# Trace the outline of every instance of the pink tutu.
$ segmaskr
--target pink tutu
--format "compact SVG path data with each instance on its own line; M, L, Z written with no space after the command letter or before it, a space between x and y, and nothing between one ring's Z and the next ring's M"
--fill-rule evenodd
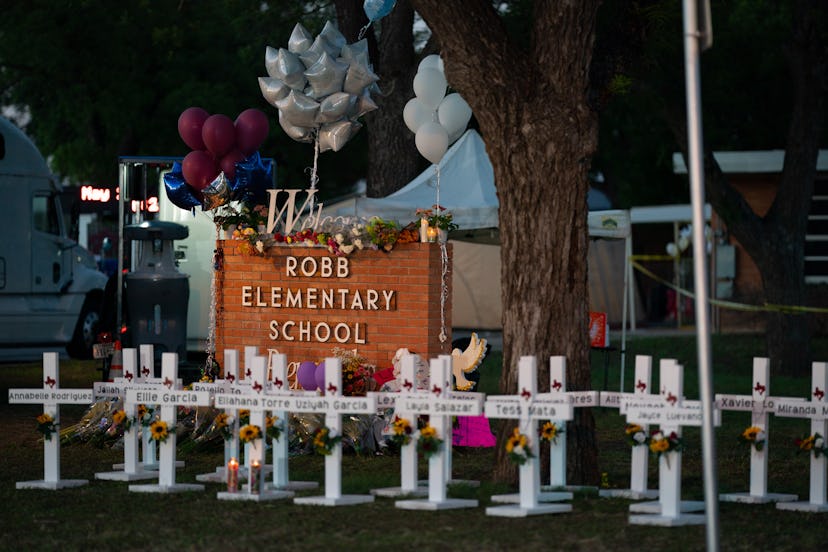
M452 446L479 447L494 447L496 443L495 437L491 431L488 419L482 416L458 416L457 421L457 426L453 429Z

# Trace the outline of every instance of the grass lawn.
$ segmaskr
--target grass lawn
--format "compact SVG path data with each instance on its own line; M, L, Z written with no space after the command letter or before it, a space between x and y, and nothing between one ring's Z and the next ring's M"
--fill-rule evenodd
M111 464L123 461L122 450L85 444L65 445L61 451L61 477L90 479L88 486L58 491L15 490L15 482L43 478L43 448L33 420L42 410L37 406L8 404L7 389L40 386L40 364L0 365L0 413L2 417L0 491L3 513L0 519L0 550L320 550L324 549L401 550L700 550L705 548L705 526L666 528L629 525L628 518L629 499L603 499L591 494L576 495L571 513L512 519L485 516L491 495L515 490L491 481L494 449L454 449L453 477L481 481L480 487L451 486L448 496L479 499L479 508L433 512L396 510L393 499L377 498L374 503L336 508L294 505L291 501L251 503L216 500L219 484L207 484L207 491L168 495L128 492L126 483L94 480L94 472L111 471ZM721 550L825 550L828 515L778 511L773 505L720 504ZM809 459L795 453L793 439L807 435L808 421L770 417L769 492L796 493L808 500ZM749 394L753 356L764 355L764 341L758 336L714 336L714 383L716 392ZM751 421L748 413L725 412L717 436L719 491L747 491L749 484L749 452L736 438ZM613 409L594 408L600 468L609 487L628 488L630 452L623 438L624 419ZM651 354L654 358L653 377L657 380L657 359L674 357L685 366L685 390L688 398L698 398L695 341L692 337L649 338L633 337L627 342L626 391L631 390L635 354ZM399 485L399 455L367 456L348 455L343 459L342 493L366 493L372 488ZM703 500L699 429L685 429L686 451L682 455L683 499ZM196 474L212 471L224 459L218 448L178 455L187 465L177 473L177 482L194 482ZM62 362L60 369L62 387L89 387L99 374L93 362ZM308 455L291 458L290 479L324 481L322 457ZM772 395L806 397L811 379L775 377L771 366ZM481 391L498 394L497 381L501 368L501 354L494 352L481 369ZM594 389L603 389L605 379L603 354L592 353ZM87 409L77 406L62 406L61 423L65 427L77 422ZM610 390L618 390L619 362L615 352L606 375ZM828 360L828 338L814 341L815 358ZM657 486L656 462L650 461L650 488ZM420 461L421 477L426 478L425 462Z

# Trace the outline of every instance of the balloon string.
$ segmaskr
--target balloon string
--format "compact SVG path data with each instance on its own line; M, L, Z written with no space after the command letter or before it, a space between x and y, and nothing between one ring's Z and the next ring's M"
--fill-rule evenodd
M204 368L203 374L212 377L216 376L212 373L215 356L215 349L217 297L217 289L216 274L221 268L221 253L219 248L214 251L213 264L213 270L211 270L210 295L209 326L206 347L206 364ZM216 224L216 243L220 238L220 224Z
M437 210L439 210L440 200L440 166L438 163L436 166L436 200Z
M372 21L368 21L370 22L360 29L357 39L357 41L362 40L364 37L367 31L371 25Z
M441 256L441 289L440 302L441 330L439 336L440 343L445 343L447 339L445 316L445 306L448 296L448 286L447 282L448 264L447 250L445 242L440 242Z
M315 194L311 193L317 189L318 179L318 160L320 145L318 130L314 130L315 137L314 142L314 153L313 166L311 170L310 183L310 188L311 194L309 204L311 214L314 209L314 200Z

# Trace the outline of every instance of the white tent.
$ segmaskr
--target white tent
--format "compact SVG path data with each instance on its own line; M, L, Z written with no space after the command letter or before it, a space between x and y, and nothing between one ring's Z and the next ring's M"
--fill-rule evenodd
M383 198L356 197L325 206L323 216L378 216L405 224L415 220L416 209L430 207L436 202L450 210L460 230L451 234L454 245L452 326L460 328L495 329L501 328L500 277L500 258L497 232L498 222L498 202L493 170L482 139L476 131L468 130L445 154L439 165L439 191L437 183L437 171L433 165L395 193ZM593 310L608 312L609 319L622 324L622 360L631 297L629 291L633 290L629 260L632 248L629 211L623 210L606 210L610 205L602 193L591 189L588 199L590 210L588 217L589 233L592 238L606 238L607 242L595 241L590 248L590 292Z

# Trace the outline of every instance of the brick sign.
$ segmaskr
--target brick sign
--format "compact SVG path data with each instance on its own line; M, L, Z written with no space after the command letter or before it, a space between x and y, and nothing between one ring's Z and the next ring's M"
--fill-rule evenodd
M274 246L266 250L264 256L242 255L232 240L216 242L224 256L223 270L218 273L218 314L216 325L216 358L223 358L224 349L241 349L246 345L256 345L260 351L274 350L286 355L290 364L306 361L320 362L331 355L335 347L357 351L359 355L381 368L390 366L395 352L404 347L428 359L451 351L451 278L447 276L448 294L445 303L445 322L448 339L442 344L439 339L441 327L441 249L437 243L413 243L397 245L391 252L368 250L357 251L346 257L337 257L321 247ZM451 245L447 244L448 260L451 267Z

